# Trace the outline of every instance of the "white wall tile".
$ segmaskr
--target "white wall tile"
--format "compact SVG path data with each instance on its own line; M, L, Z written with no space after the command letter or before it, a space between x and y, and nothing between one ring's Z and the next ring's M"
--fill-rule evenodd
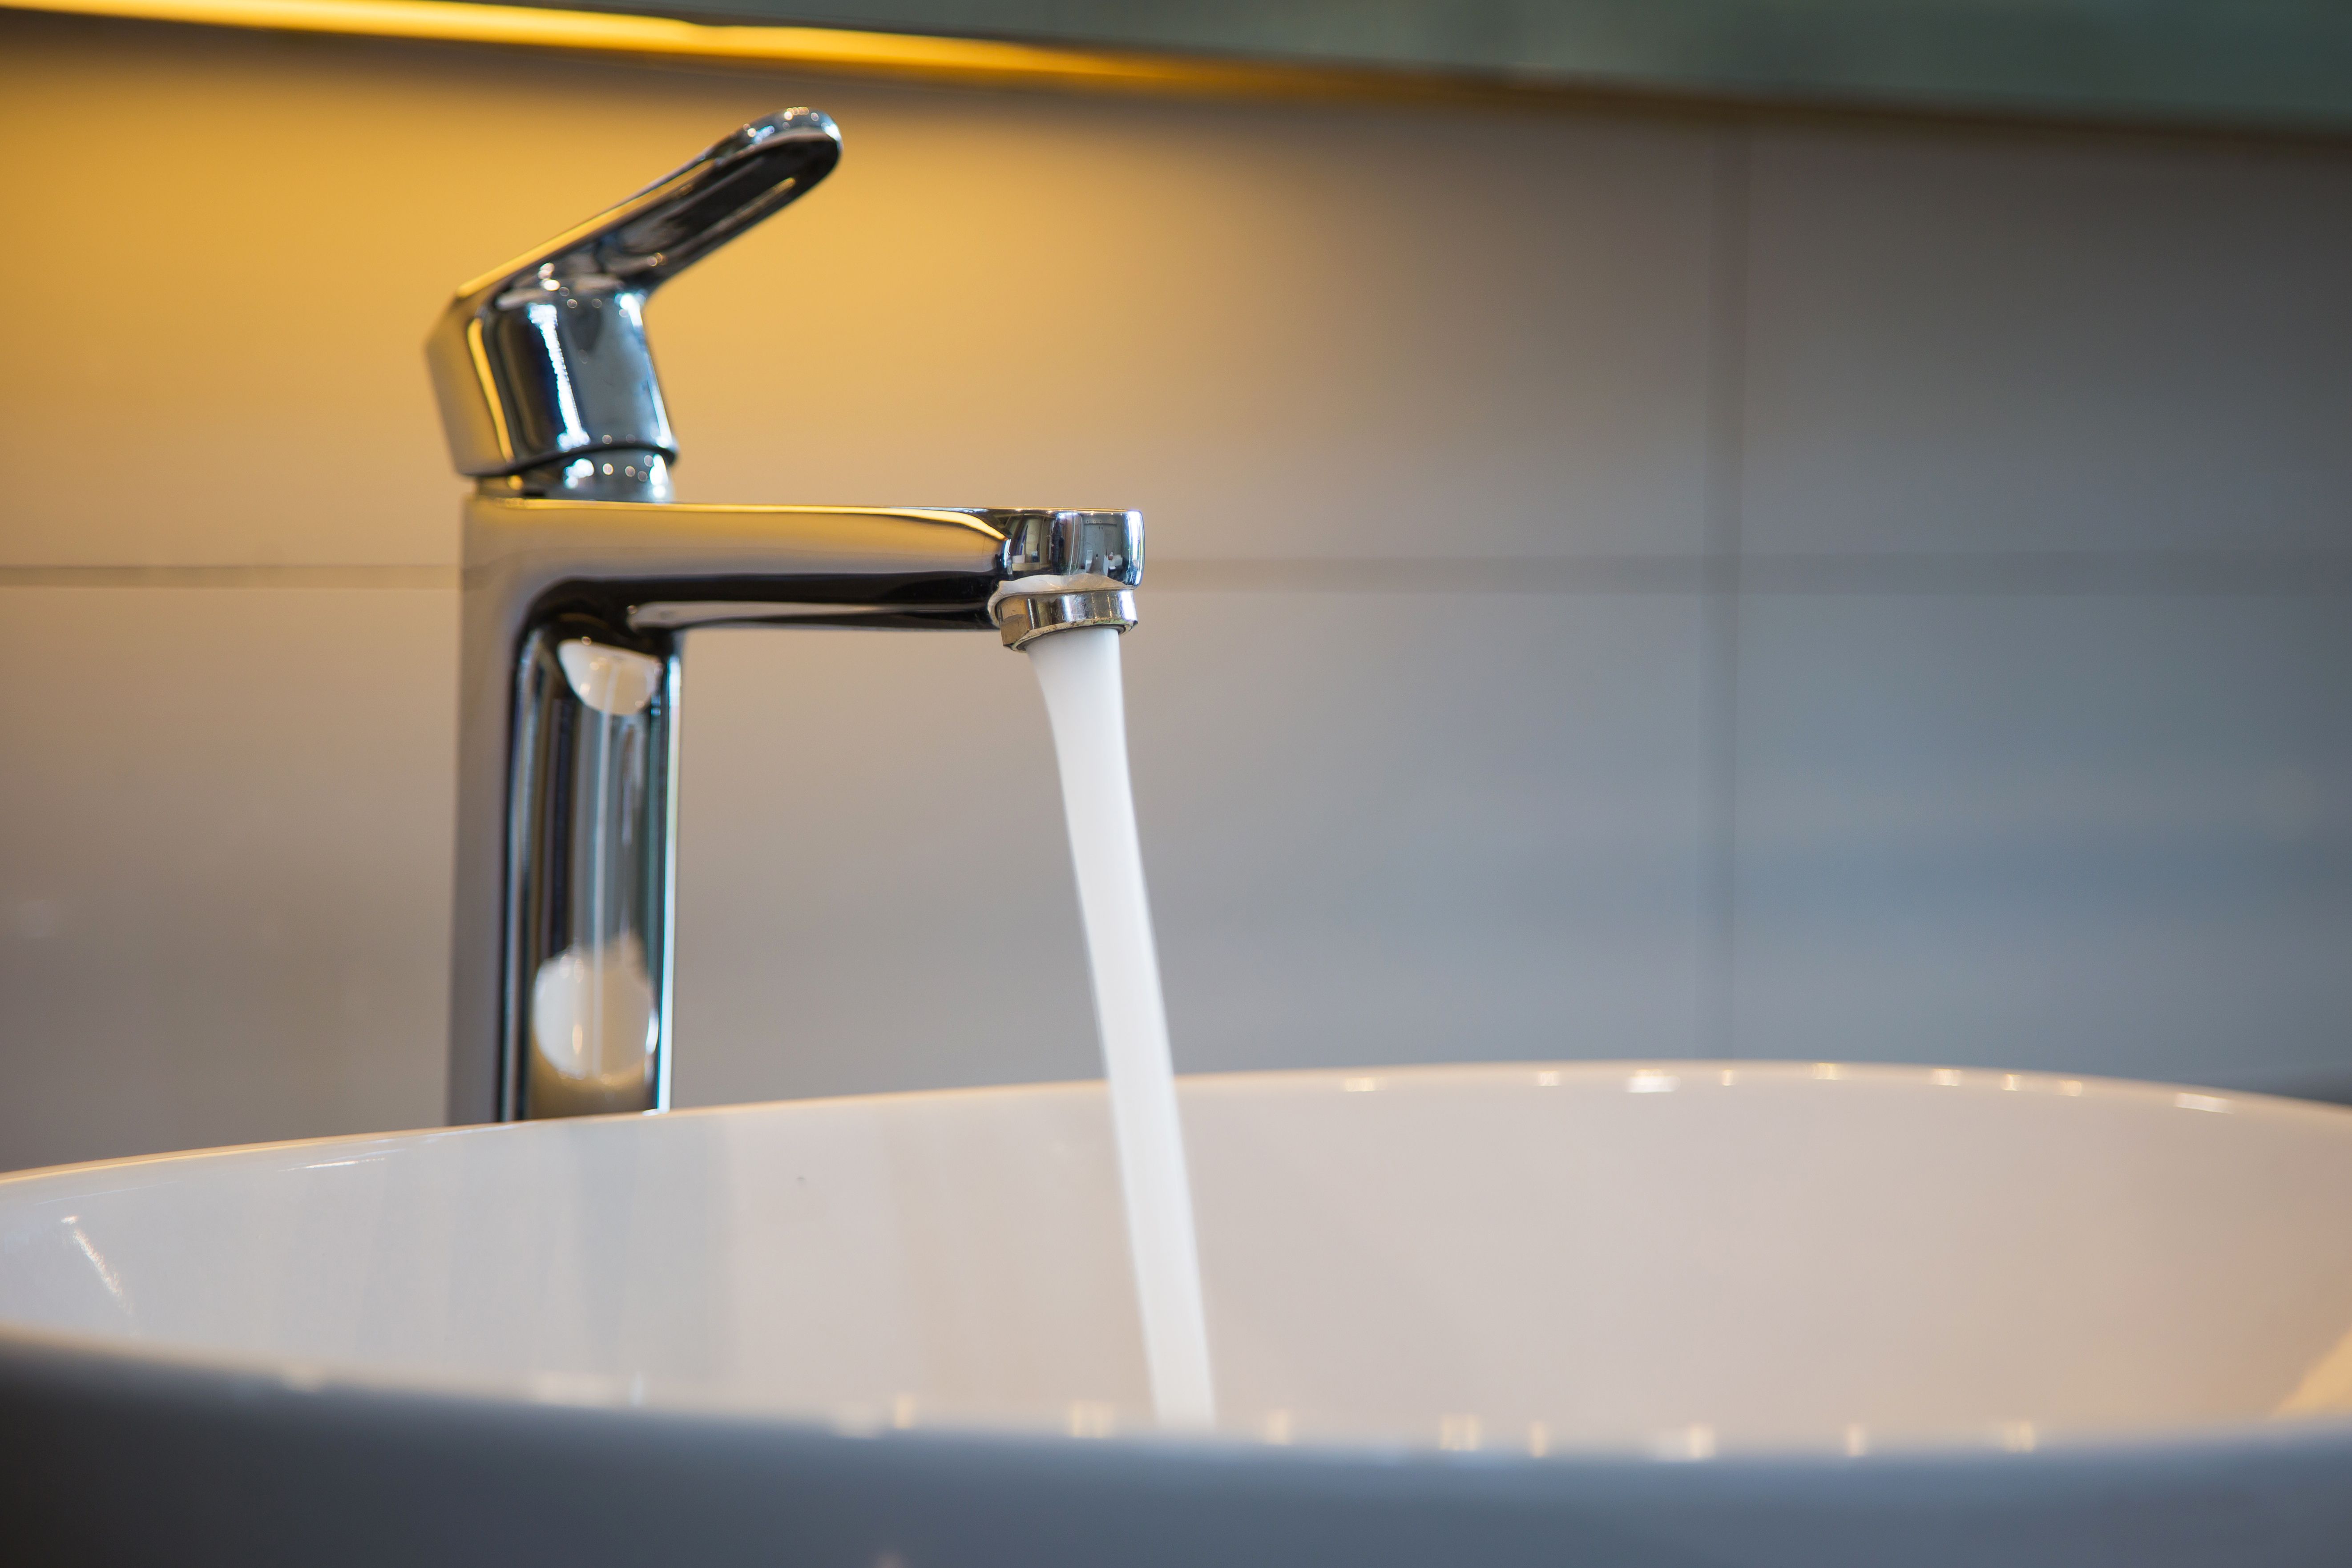
M689 637L684 695L677 904L676 1099L685 1104L1090 1075L1097 1069L1082 948L1049 739L1027 662L983 634L716 630Z
M1738 1035L1741 1054L1773 1058L1952 1061L2296 1088L2352 1089L2352 693L2336 674L2352 666L2352 624L2341 598L1814 597L1754 598L1744 608L1739 709Z
M2352 543L2352 154L2015 137L1759 132L1752 149L1742 531L1753 552L1916 551L2304 550Z
M1161 594L1129 661L1139 813L1153 846L1153 887L1180 1061L1196 1069L1524 1058L1686 1055L1697 1048L1704 748L1698 604L1682 595Z
M445 1068L457 596L442 591L0 588L0 731L7 735L0 788L0 1168L197 1146L438 1122Z
M1186 592L1154 595L1126 649L1139 805L1179 1066L1182 1070L1525 1057L1685 1054L1696 1047L1701 740L1696 605L1683 597L1420 594L1282 596ZM1092 1074L1097 1068L1081 945L1047 735L1024 662L982 637L713 632L690 647L680 903L678 1096L687 1102Z
M1139 506L1151 516L1155 559L1307 556L1429 557L1696 551L1704 529L1712 142L1697 131L1474 110L869 97L833 90L848 143L841 173L817 197L719 257L662 308L663 352L688 455L679 482L696 497Z
M44 213L43 244L18 249L17 289L43 305L18 319L0 414L19 449L0 563L451 563L457 497L421 361L421 341L456 285L614 202L753 115L804 100L834 112L847 139L843 168L823 189L665 290L651 313L692 499L1146 507L1158 555L1509 555L1695 549L1701 525L1711 141L1695 129L1451 106L1305 107L947 90L245 33L154 30L0 16L0 131L20 210Z

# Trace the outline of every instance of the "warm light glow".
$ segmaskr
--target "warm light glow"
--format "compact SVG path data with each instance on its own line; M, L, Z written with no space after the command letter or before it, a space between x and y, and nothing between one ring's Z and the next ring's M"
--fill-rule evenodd
M2297 1386L2276 1408L2274 1414L2283 1416L2342 1413L2352 1409L2352 1330L2347 1330L2305 1373Z
M697 23L665 17L463 3L459 0L6 0L13 9L226 26L569 49L693 59L769 63L782 66L1011 84L1276 94L1358 92L1376 84L1383 90L1412 89L1405 73L1374 73L1076 49L1000 41L815 27Z
M1106 1438L1113 1435L1115 1427L1115 1413L1111 1405L1075 1400L1067 1406L1067 1431L1070 1437L1087 1439Z
M1695 1425L1662 1435L1654 1444L1653 1450L1658 1458L1672 1460L1704 1460L1712 1458L1717 1451L1716 1436L1712 1426L1705 1424Z
M1444 1450L1462 1452L1476 1451L1482 1445L1482 1429L1480 1420L1475 1414L1448 1414L1440 1418L1439 1446Z

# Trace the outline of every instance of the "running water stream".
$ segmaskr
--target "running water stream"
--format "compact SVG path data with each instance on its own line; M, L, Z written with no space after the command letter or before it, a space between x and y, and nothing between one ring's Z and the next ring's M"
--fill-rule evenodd
M1153 1403L1162 1427L1206 1427L1214 1415L1207 1333L1189 1184L1155 946L1152 939L1129 771L1118 630L1094 626L1038 637L1025 645L1045 697L1054 736L1087 946Z

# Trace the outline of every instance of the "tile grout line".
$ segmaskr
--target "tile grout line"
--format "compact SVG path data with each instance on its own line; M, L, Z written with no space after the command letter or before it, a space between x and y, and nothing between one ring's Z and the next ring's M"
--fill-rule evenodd
M1722 485L1737 486L1739 456L1709 436L1706 548L1685 554L1588 553L1528 557L1179 559L1151 564L1146 586L1177 591L1371 593L1586 594L1769 596L2334 597L2352 594L2352 550L1773 553L1759 555L1745 551L1737 497L1719 494Z
M1705 780L1703 938L1698 977L1701 1048L1725 1060L1737 1057L1737 887L1740 608L1743 593L1742 498L1747 395L1748 295L1750 141L1745 130L1727 129L1717 138L1710 266L1710 357L1707 402L1706 553L1708 571L1703 618Z
M1694 554L1594 553L1544 557L1178 559L1153 563L1147 585L1166 593L1465 594L1528 595L1790 596L2342 597L2352 595L2352 551L2083 552L1748 555L1741 543L1737 496L1718 493L1738 480L1737 433L1710 437L1707 547ZM462 584L455 565L0 565L0 588L371 589L456 591Z
M459 586L459 570L453 566L361 564L350 565L0 565L0 587L136 588L144 587L303 589L332 588L454 590Z

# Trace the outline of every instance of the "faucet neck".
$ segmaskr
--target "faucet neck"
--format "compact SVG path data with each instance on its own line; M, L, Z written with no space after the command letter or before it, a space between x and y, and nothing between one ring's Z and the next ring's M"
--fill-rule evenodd
M644 447L614 447L562 458L512 474L487 477L479 479L477 491L484 497L665 503L675 499L669 468L669 453Z

